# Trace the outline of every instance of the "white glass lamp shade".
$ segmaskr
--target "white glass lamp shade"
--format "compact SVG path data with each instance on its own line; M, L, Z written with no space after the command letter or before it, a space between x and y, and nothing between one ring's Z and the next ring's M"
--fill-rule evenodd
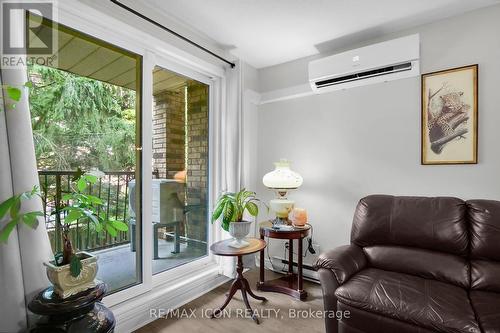
M291 170L289 161L283 159L278 162L274 163L276 169L268 173L263 177L263 184L267 187L273 189L295 189L301 186L303 182L303 178L297 173Z

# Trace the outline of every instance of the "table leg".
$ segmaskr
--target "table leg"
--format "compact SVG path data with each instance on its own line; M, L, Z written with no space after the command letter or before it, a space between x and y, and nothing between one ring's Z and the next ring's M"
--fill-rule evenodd
M264 250L261 251L261 256L260 260L261 266L260 277L257 283L257 290L262 291L276 292L286 294L301 300L305 300L307 297L307 293L304 289L304 283L303 258L302 254L304 250L304 245L303 241L309 232L294 232L284 238L282 234L276 235L273 231L262 229L260 231L261 240L266 236L270 238L279 238L287 241L288 250L288 254L285 253L285 260L288 261L288 268L285 275L277 279L265 281L264 274L262 267L264 267L264 262L263 258L264 254ZM294 269L294 248L298 252L297 259L297 270ZM293 245L295 238L299 242L297 245Z
M304 239L300 238L298 240L298 291L304 290L303 289L303 278L302 263L303 257L302 259L303 244L303 240Z
M246 291L244 285L242 289L241 288L242 296L243 300L247 310L250 312L251 316L251 318L257 323L255 324L259 324L259 322L258 318L254 312L253 311L249 303Z
M215 310L214 311L211 317L214 318L221 312L222 312L229 303L232 298L238 289L242 288L241 287L240 281L237 279L235 279L232 284L229 292L226 297L226 299L221 307Z
M268 300L264 297L255 295L251 289L250 288L248 281L245 279L244 278L243 282L246 290L250 296L257 300L259 300L265 302Z
M289 275L288 284L289 288L293 288L293 279L292 281L293 275L293 239L290 239L289 242L289 258L288 277Z
M233 283L225 301L222 306L214 311L211 318L214 318L223 311L239 288L241 291L243 300L247 310L251 313L253 320L258 324L260 323L257 317L254 313L249 303L247 293L252 297L258 300L267 301L266 297L261 297L254 294L250 289L248 281L244 278L243 274L243 269L242 256L238 256L237 270L237 275Z
M261 284L263 284L265 280L265 264L264 260L265 256L265 248L260 251L260 276L258 286ZM262 240L264 240L264 236L262 233L260 236L261 241Z

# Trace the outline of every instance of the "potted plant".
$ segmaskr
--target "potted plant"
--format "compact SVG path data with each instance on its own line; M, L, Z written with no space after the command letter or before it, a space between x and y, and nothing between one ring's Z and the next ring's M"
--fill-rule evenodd
M247 221L243 220L244 211L246 211L252 216L258 216L259 208L257 204L261 201L256 198L256 193L242 188L238 193L224 193L219 197L212 215L212 223L220 218L221 218L221 225L224 230L229 232L232 237L233 235L234 241L228 245L235 248L241 248L247 246L250 244L243 239L248 235L252 221Z
M61 199L68 204L56 208L55 214L63 215L63 219L55 219L59 225L63 242L63 251L55 254L55 259L44 264L47 270L47 275L50 281L54 286L54 290L61 298L66 298L95 286L94 280L97 273L97 257L90 253L82 251L76 252L70 238L70 233L73 226L78 222L90 222L89 226L98 233L107 231L110 236L115 237L118 235L118 231L127 231L128 227L126 223L108 218L103 214L97 214L98 209L104 205L101 199L97 197L86 193L88 186L96 183L101 175L97 172L91 173L83 173L79 170L73 179L74 183L71 186L71 191L63 195Z

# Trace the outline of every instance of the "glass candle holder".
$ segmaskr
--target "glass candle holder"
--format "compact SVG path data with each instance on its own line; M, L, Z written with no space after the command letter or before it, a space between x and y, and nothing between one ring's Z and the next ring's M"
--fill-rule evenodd
M298 226L304 226L307 222L307 213L306 209L302 208L293 208L289 215L289 218L293 225Z

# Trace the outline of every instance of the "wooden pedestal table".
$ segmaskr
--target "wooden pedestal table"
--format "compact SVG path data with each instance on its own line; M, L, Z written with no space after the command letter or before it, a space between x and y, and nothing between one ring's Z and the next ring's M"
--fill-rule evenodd
M264 257L265 259L264 249L261 250L260 257L260 280L257 284L257 290L275 292L286 294L298 299L303 300L307 299L307 292L303 289L302 256L303 251L302 240L309 235L310 229L310 224L300 228L295 228L288 230L278 229L274 229L271 222L267 221L260 224L260 236L263 241L265 236L266 237L278 239L284 239L289 240L288 255L288 272L286 276L273 280L265 281L265 268ZM293 241L298 239L297 274L293 273L293 250L294 248Z
M215 255L224 256L237 256L237 275L232 284L226 299L222 306L213 312L212 319L222 312L229 303L232 298L237 291L237 290L241 290L242 297L247 310L252 314L252 319L259 325L259 320L253 311L249 303L247 294L256 300L267 301L266 297L261 297L254 294L251 289L248 282L243 275L243 268L242 257L243 255L252 254L263 250L266 246L266 241L254 238L247 238L246 240L250 244L247 246L239 249L228 246L233 240L231 239L218 242L211 245L210 249Z
M41 292L29 303L28 307L30 311L43 317L31 331L33 333L61 333L65 332L78 333L109 333L113 332L115 325L115 319L113 313L100 302L106 292L106 288L105 284L101 282L96 287L80 293L66 299L62 299L54 293L53 287L49 287Z

